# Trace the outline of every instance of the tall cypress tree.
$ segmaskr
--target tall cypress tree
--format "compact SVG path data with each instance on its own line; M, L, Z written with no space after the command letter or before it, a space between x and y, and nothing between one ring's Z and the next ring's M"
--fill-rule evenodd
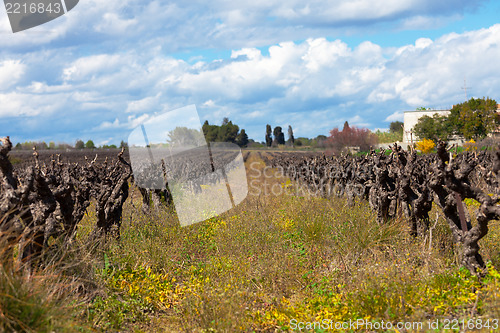
M271 125L267 124L266 127L266 133L265 137L266 145L267 147L271 147L273 141L272 138L272 132Z
M248 136L243 128L240 132L237 136L235 142L241 147L246 147L248 143Z
M293 146L295 141L293 133L293 129L292 129L291 125L289 125L288 130L288 141L289 145Z
M276 126L278 127L275 127L273 132L274 136L274 140L272 144L274 146L276 146L280 144L285 144L285 139L283 131L282 133L282 129L280 126Z

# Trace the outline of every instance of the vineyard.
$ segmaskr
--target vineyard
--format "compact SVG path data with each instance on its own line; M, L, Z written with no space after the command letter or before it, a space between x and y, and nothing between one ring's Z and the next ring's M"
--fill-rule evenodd
M324 319L335 321L357 320L398 322L404 320L500 318L500 275L494 268L500 264L500 205L500 150L471 152L456 155L440 141L436 154L422 155L393 146L390 152L370 153L365 156L327 156L315 153L243 152L250 190L244 202L229 212L188 227L179 226L167 178L186 180L220 168L235 158L234 151L214 153L211 166L196 162L199 154L186 154L180 158L195 166L187 171L178 160L142 166L138 177L134 177L129 152L116 150L90 157L81 154L49 154L35 151L27 157L14 154L8 136L0 142L0 325L0 331L153 331L293 331L292 320L309 321ZM266 196L260 189L268 185L281 191ZM203 181L220 182L222 178L212 175ZM200 186L195 182L189 184L196 192ZM258 186L259 195L251 193ZM15 290L28 290L24 295Z
M376 155L374 151L364 157L344 157L338 158L322 156L314 157L303 157L289 154L276 157L267 162L272 166L282 168L285 174L295 181L306 184L312 191L326 197L333 195L347 197L350 204L354 204L355 200L367 200L377 215L377 223L388 223L399 214L409 225L412 235L424 237L429 228L430 220L429 214L433 203L439 206L447 221L455 242L462 246L462 264L472 272L477 273L479 269L485 269L485 264L479 253L479 240L487 234L489 221L500 219L500 208L497 204L500 200L500 149L492 154L483 151L479 153L468 153L455 157L447 151L445 142L440 142L436 154L420 156L414 151L408 152L395 145L389 157L383 151ZM471 222L471 216L465 208L463 201L468 199L477 202L479 207L475 215L475 226Z
M50 163L41 163L38 158L38 152L34 151L34 165L24 166L15 171L7 156L12 146L8 137L2 140L2 146L0 152L1 186L0 213L3 217L0 230L6 239L6 247L12 251L7 251L3 254L11 256L15 243L20 243L19 260L25 262L30 260L30 265L34 264L44 248L48 246L51 237L63 239L64 246L69 246L74 238L76 229L89 207L91 199L95 199L97 222L91 237L96 239L114 232L117 238L119 234L123 204L128 197L128 181L132 174L130 164L124 160L122 151L118 156L118 161L109 164L107 159L101 163L97 163L95 159L79 164L62 163L59 158L50 159Z

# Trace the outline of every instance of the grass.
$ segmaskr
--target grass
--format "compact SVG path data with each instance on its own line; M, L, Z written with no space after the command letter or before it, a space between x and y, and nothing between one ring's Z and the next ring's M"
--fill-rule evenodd
M87 295L91 293L93 284L89 279L89 270L92 271L92 263L84 261L85 256L80 252L83 248L65 252L65 254L48 251L41 258L40 267L33 269L29 274L26 266L17 262L12 262L12 258L5 255L9 246L1 242L6 238L0 237L0 279L0 332L91 332L93 328L81 319L88 305L89 298L81 291L86 290ZM17 249L12 249L15 254ZM86 254L90 253L85 249Z
M26 281L20 276L11 277L16 288L1 289L0 302L7 302L13 294L22 301L22 311L9 310L17 322L29 321L27 313L41 313L36 321L42 328L32 326L31 331L59 331L64 326L110 332L173 332L292 331L296 322L365 320L369 322L428 321L440 319L500 318L500 274L494 269L500 265L500 224L493 222L489 233L480 243L484 259L490 262L488 275L482 282L457 266L457 258L446 223L439 218L432 236L432 243L408 236L406 222L397 220L385 225L376 224L376 217L364 201L349 207L343 199L326 199L308 196L306 191L297 193L289 180L267 173L251 172L252 184L281 190L272 192L249 190L252 194L233 210L222 215L187 227L179 227L174 214L165 210L154 211L148 216L142 212L140 200L136 192L124 208L121 240L90 248L84 246L86 237L96 219L90 211L82 223L77 240L83 249L60 260L58 277L55 270L39 272L41 282ZM69 289L79 283L85 292L73 296L68 303L53 291L61 290L60 295L70 295ZM247 162L262 168L261 162L254 153ZM47 290L46 285L52 279L66 282ZM40 310L31 310L27 304L39 304ZM14 293L23 288L37 292Z

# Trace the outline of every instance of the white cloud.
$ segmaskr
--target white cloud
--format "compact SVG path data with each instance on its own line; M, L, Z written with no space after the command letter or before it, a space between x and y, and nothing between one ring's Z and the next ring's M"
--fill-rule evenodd
M203 104L203 106L208 107L213 107L215 106L215 102L212 100L210 99L206 101Z
M128 104L127 108L125 112L128 113L135 113L140 111L145 112L151 111L155 109L156 109L160 102L161 93L160 92L155 95L157 96L146 97L142 99L128 102L127 104Z
M115 120L113 122L105 121L97 128L102 129L118 128L122 126L119 121L118 118L115 118Z
M306 54L302 58L305 62L305 67L313 71L317 71L321 68L326 66L333 65L338 58L346 56L351 53L347 45L339 40L332 42L327 41L325 38L320 38L318 39L309 39L307 42L309 47Z
M257 111L259 110L255 111L249 113L245 115L248 118L259 118L265 116L265 113L261 111Z
M22 63L18 60L5 60L0 62L0 91L5 90L13 86L18 83L18 81L22 78L25 73L26 65Z
M426 39L418 39L415 46L410 45L398 50L390 63L386 64L387 68L384 74L386 84L377 88L375 94L384 94L395 95L410 106L430 106L456 103L462 99L463 94L460 88L463 86L463 79L466 75L468 82L474 82L474 90L480 97L484 95L494 96L496 88L492 85L493 82L498 83L499 70L498 66L487 66L483 64L494 64L500 51L500 47L497 42L500 37L500 25L497 24L489 28L459 34L455 33L443 36L433 42Z
M240 50L233 50L231 54L231 58L235 59L239 57L240 56L245 56L248 60L259 59L261 56L261 51L255 48L244 48Z
M355 116L348 119L348 123L357 127L369 127L370 125L370 123L365 121L367 120L366 119L358 115L355 115Z
M72 63L70 66L63 69L63 77L65 81L72 81L85 80L91 78L93 75L98 74L102 75L103 73L110 72L114 73L118 66L123 66L127 61L118 55L112 55L102 54L100 55L96 55L80 58Z
M127 128L132 129L138 126L143 123L150 118L150 115L146 114L144 114L138 117L132 116L128 116L127 120L128 120Z
M397 111L385 118L386 123L387 122L400 121L403 121L404 115L404 113L399 111Z
M45 24L23 32L12 34L5 11L0 11L0 46L36 50L42 45L66 44L71 45L87 45L92 47L96 43L102 43L117 50L126 47L149 47L153 45L161 45L163 49L172 52L196 48L221 48L230 49L275 44L284 40L297 40L328 35L332 36L341 31L365 31L369 29L386 29L387 25L395 29L419 29L439 25L441 21L458 20L464 12L475 9L487 0L470 1L466 0L441 1L429 0L356 0L341 0L331 1L313 0L306 3L298 0L280 1L275 0L246 2L222 0L207 1L195 0L191 1L123 0L88 0L79 2L77 6L65 15Z
M413 16L403 19L400 29L403 30L427 30L436 29L444 26L453 21L457 21L461 19L463 15L456 13L458 14L452 14L448 16L436 15L432 16L428 15L419 15Z
M45 82L32 81L30 85L24 88L20 89L28 93L39 94L50 93L65 92L70 91L74 88L70 85L65 84L61 85L49 85Z
M29 94L14 92L10 92L5 94L0 93L0 117L7 117L12 118L29 116L34 117L41 115L47 116L53 114L67 105L67 96L60 94L47 95Z
M91 129L126 131L158 112L191 104L198 104L202 120L218 121L227 115L241 127L245 128L250 136L260 140L263 132L261 120L265 119L275 126L289 123L303 135L323 133L349 119L358 126L383 127L387 121L401 120L403 110L422 106L433 107L454 104L463 100L463 77L467 76L467 84L474 87L468 96L500 98L500 68L496 65L500 48L500 24L489 28L457 34L449 34L435 40L419 39L413 44L397 49L386 49L372 42L364 42L353 48L341 40L330 41L325 38L309 38L302 42L283 42L270 46L267 52L251 47L236 49L224 60L191 63L164 54L157 46L132 51L80 56L71 53L71 49L65 49L65 53L39 51L0 61L0 117L33 116L57 114L64 115L65 124L81 125L82 120L92 122ZM40 63L51 64L50 72L40 73ZM62 58L74 59L69 63L63 63Z
M130 29L134 29L138 23L138 19L123 19L119 17L116 13L107 13L103 15L103 21L97 24L95 30L98 32L110 34L115 35L122 34L126 34L130 32Z
M415 47L418 49L423 49L432 45L432 40L428 38L418 38L415 43Z

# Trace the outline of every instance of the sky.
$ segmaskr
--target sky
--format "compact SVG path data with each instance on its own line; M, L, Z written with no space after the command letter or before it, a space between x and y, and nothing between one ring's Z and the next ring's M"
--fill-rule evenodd
M0 5L0 136L10 135L12 142L37 141L73 142L91 139L98 145L121 143L141 123L161 113L194 104L202 120L219 125L225 116L245 130L250 138L263 142L266 124L287 129L291 124L295 137L315 137L345 123L374 130L388 128L391 121L403 121L403 111L424 107L446 109L467 99L463 87L467 87L467 97L489 97L500 101L500 2L495 0L360 0L299 1L295 0L211 1L81 0L77 6L63 16L40 26L12 34L5 8Z

